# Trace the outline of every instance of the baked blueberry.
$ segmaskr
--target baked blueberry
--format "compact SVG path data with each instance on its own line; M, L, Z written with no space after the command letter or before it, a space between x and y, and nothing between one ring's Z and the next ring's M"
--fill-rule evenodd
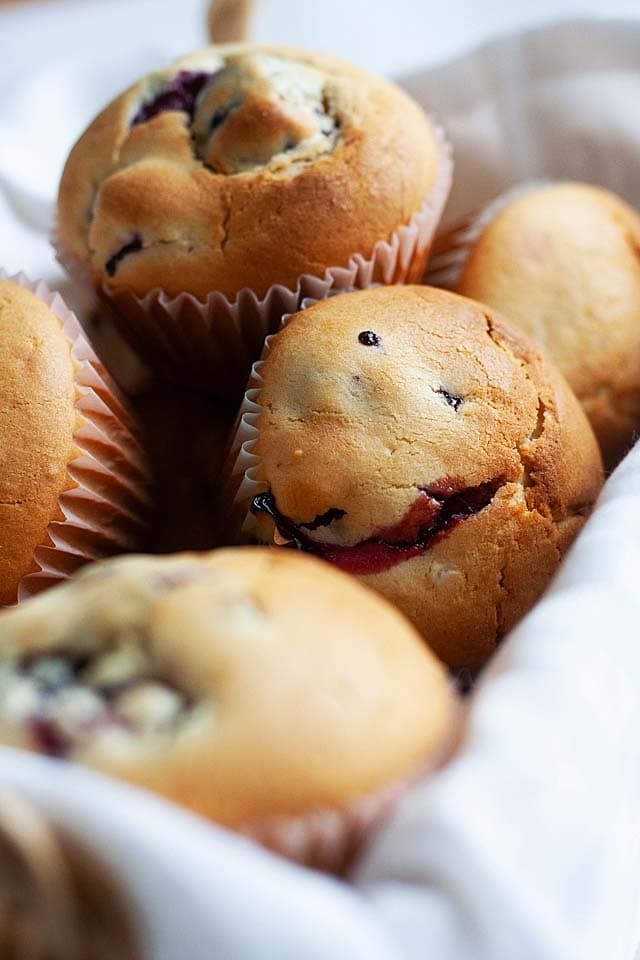
M146 122L161 113L168 111L185 112L192 120L195 109L197 99L206 84L211 82L215 74L203 72L182 70L161 84L159 90L141 105L132 122L133 126Z

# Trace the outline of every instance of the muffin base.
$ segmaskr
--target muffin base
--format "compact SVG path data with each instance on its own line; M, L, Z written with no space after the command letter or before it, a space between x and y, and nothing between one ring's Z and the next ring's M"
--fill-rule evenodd
M275 853L303 866L340 876L345 876L366 844L387 819L391 817L397 805L410 789L445 765L458 748L464 723L465 711L456 699L454 703L451 731L438 751L411 773L367 795L355 799L341 809L316 808L297 816L263 816L237 828L239 832Z
M272 851L303 866L340 876L346 876L363 848L376 832L392 815L398 804L410 789L445 766L458 749L464 730L467 706L452 694L453 718L450 732L438 750L427 760L410 773L365 796L359 797L341 809L316 808L298 816L264 816L237 828L239 832Z
M240 826L239 832L275 853L303 866L338 875L344 875L369 837L391 813L395 805L417 777L392 784L372 794L353 801L342 809L317 808L297 816L265 816Z

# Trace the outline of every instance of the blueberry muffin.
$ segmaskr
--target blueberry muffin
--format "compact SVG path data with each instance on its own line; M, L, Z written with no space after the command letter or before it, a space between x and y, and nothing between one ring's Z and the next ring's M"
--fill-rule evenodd
M240 421L245 441L230 471L237 489L234 508L244 520L243 537L312 553L353 574L397 605L413 622L436 653L452 667L481 666L501 638L541 594L582 525L602 485L602 463L591 428L565 381L523 335L488 308L467 299L428 287L408 286L376 289L338 296L300 312L271 340L251 394L255 414Z
M105 108L75 145L63 173L58 200L58 241L63 261L81 268L126 316L121 329L137 349L158 368L163 347L176 375L198 367L199 358L224 376L239 351L244 359L243 378L260 351L265 334L306 295L321 296L334 286L364 286L373 281L396 282L421 276L430 240L449 188L450 162L439 135L418 105L392 84L328 56L293 49L239 44L207 48L143 79ZM206 358L215 340L221 340L221 356Z
M612 193L586 184L560 183L535 188L499 206L467 250L456 288L462 294L485 302L502 313L538 342L567 379L581 403L599 441L607 467L614 467L635 439L640 426L640 219L635 211Z
M64 169L59 195L58 220L61 245L90 268L95 284L128 289L142 295L159 286L171 297L186 290L202 300L214 289L231 299L244 287L262 297L273 283L294 286L302 273L322 275L328 266L344 266L356 251L368 256L377 240L386 240L417 211L436 183L439 158L436 134L421 109L396 87L328 56L275 47L232 45L206 49L144 78L106 108L77 142Z
M155 791L225 825L268 840L273 818L281 818L279 836L287 850L284 826L295 818L298 834L306 816L325 809L346 816L359 803L409 775L440 751L452 725L453 698L443 671L404 618L389 605L342 574L313 559L264 549L242 549L159 558L129 557L90 566L68 584L0 616L0 741L82 763Z
M15 603L16 599L63 577L88 560L141 546L146 535L145 523L148 504L148 477L144 458L135 434L135 426L82 335L76 322L59 297L53 296L42 286L26 285L0 277L0 516L0 605Z

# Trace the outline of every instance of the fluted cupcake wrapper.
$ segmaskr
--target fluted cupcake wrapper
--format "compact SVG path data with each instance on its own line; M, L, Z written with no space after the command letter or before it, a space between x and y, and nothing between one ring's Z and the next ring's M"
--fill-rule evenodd
M313 808L300 815L281 815L263 816L241 826L238 831L274 852L304 866L342 876L347 873L368 841L392 814L404 795L411 789L443 767L458 749L464 726L467 707L456 698L453 702L453 720L450 731L442 743L410 771L369 794L354 798L340 808Z
M18 600L24 600L70 576L83 564L121 552L139 549L144 543L150 503L150 480L135 421L128 411L115 385L109 378L85 337L75 316L58 293L52 291L42 282L32 282L23 274L11 276L0 270L0 279L7 279L29 290L45 303L60 320L62 332L71 345L71 356L75 367L76 421L74 436L76 455L67 466L69 486L59 497L60 517L49 523L46 541L37 546L33 555L32 569L22 577L18 591Z
M396 229L388 241L381 240L376 243L370 256L354 253L345 267L329 267L322 277L303 274L292 289L276 283L260 298L248 287L240 291L234 303L219 292L213 290L203 303L187 292L171 298L160 289L151 290L143 297L104 286L100 295L113 306L115 323L121 335L162 379L195 386L226 397L241 393L252 363L260 353L265 337L276 330L283 315L295 312L305 298L323 299L333 293L385 284L417 282L422 276L432 240L450 191L453 166L450 147L441 128L434 124L438 145L438 174L430 192L408 223ZM68 254L54 236L58 259L73 277L86 283L89 279L87 267Z
M340 875L346 872L368 837L392 811L394 806L408 787L410 782L403 781L384 788L370 795L353 801L343 809L315 809L299 816L264 816L240 827L240 832L270 850L306 867Z
M422 283L432 286L455 291L474 245L491 221L513 200L550 183L550 180L527 180L512 187L485 205L469 213L437 234L434 240Z
M258 422L262 409L259 399L264 382L261 369L270 354L277 332L265 338L261 358L253 364L244 396L237 415L227 453L220 476L220 513L224 518L222 532L225 542L235 543L250 542L257 525L250 510L251 502L256 495L268 489L268 484L259 477L262 458L254 452L259 433ZM316 298L308 297L301 302L299 311L318 302ZM286 326L294 314L283 315L280 325L280 329Z
M263 385L262 368L271 351L275 333L265 339L261 358L253 364L246 391L237 416L226 460L220 476L221 488L220 505L224 523L223 534L226 542L234 543L250 541L256 525L250 510L252 500L259 493L266 491L268 485L258 477L262 460L254 451L259 434L258 423L262 409L259 399ZM281 321L281 327L285 326L293 314L286 314ZM317 301L311 298L303 301L301 309Z
M304 866L338 875L346 873L367 840L391 813L402 796L419 777L415 775L392 783L370 794L353 800L342 808L316 808L297 816L264 816L240 827L239 832L274 852ZM432 769L431 765L420 770L420 777L424 776Z

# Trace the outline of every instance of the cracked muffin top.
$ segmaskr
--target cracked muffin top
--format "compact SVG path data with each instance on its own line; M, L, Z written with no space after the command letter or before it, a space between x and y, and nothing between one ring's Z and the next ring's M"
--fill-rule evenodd
M39 297L15 283L0 279L0 606L15 602L19 581L30 569L35 548L45 541L49 522L63 518L58 503L61 492L73 484L67 473L68 464L77 454L73 436L76 425L74 372L75 368L70 343L62 331L61 321Z
M531 190L509 202L493 216L471 248L457 287L459 292L482 301L502 312L540 344L564 375L581 402L599 440L607 466L613 467L636 437L640 423L640 218L630 206L608 191L585 184L559 183Z
M339 804L405 775L441 747L452 720L453 699L443 671L402 616L370 591L313 559L266 550L248 548L159 558L129 557L88 567L67 584L0 616L0 741L85 763L149 788L229 825L241 825L262 814L295 813L312 805Z
M362 578L396 602L412 618L440 654L457 666L477 664L548 578L595 499L602 483L602 465L593 434L576 400L561 376L520 333L487 307L432 287L384 287L336 297L299 312L272 341L260 374L259 413L254 453L261 459L253 474L265 489L250 504L251 515L244 529L262 542L286 545L317 555ZM505 607L504 583L519 563L522 568Z
M143 79L105 108L75 145L63 173L58 201L58 234L62 250L88 268L96 284L141 294L158 287L171 296L186 290L202 300L214 289L233 299L239 290L248 286L261 297L274 282L292 287L303 272L321 276L328 266L344 266L354 252L369 255L377 240L386 239L418 210L437 179L438 147L433 129L423 111L396 86L331 57L283 47L232 45L207 48Z

